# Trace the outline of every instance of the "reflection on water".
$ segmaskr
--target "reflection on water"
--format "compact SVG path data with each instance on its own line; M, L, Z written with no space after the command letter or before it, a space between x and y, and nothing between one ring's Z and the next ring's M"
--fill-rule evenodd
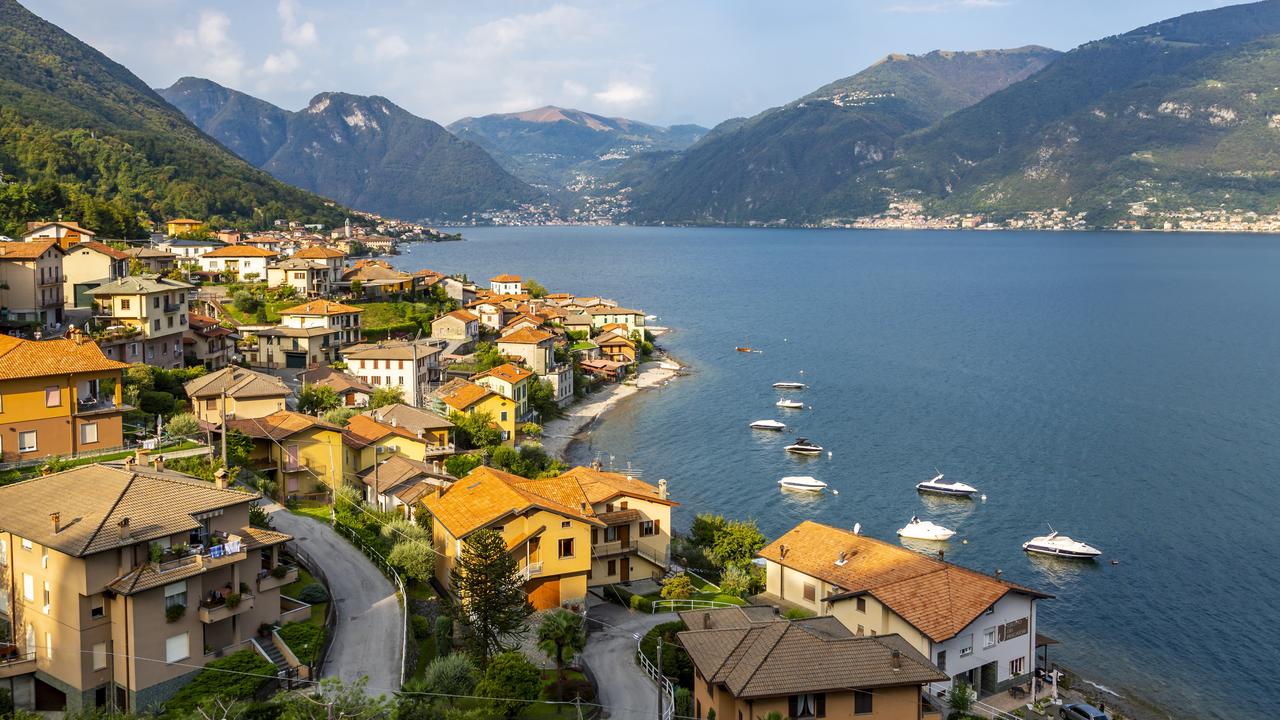
M940 552L944 553L949 547L949 541L938 541L909 538L899 536L900 545L923 555L938 557Z
M1078 559L1058 557L1034 553L1025 553L1031 564L1043 579L1058 588L1066 587L1077 583L1085 575L1101 571L1101 565L1093 559Z

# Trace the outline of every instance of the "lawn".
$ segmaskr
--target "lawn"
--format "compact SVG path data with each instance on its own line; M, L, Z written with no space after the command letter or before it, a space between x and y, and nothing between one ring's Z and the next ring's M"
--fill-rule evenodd
M299 566L297 580L281 588L281 594L296 599L302 588L318 581L304 568ZM310 623L324 626L328 603L313 603L311 612Z
M310 517L327 525L330 524L330 507L325 504L301 503L289 509L292 513Z
M299 305L300 301L296 298L287 300L266 302L266 318L268 323L278 323L280 319L280 310ZM228 315L239 324L258 324L256 313L245 313L236 308L233 302L229 300L222 304Z
M357 305L364 311L361 316L361 328L381 328L400 324L405 322L405 309L413 308L411 304L405 303L381 302L370 302Z
M418 650L418 663L411 678L421 680L424 676L427 667L436 656L436 645L434 633L421 640L412 640L417 644Z

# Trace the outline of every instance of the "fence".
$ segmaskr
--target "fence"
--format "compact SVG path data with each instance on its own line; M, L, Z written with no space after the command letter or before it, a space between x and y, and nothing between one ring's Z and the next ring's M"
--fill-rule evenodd
M970 706L969 714L990 720L1023 720L1017 716L982 702L975 698ZM930 682L928 689L931 701L933 701L945 711L948 705L948 697L951 690L946 686Z
M334 522L333 527L372 560L386 576L394 582L398 592L398 597L402 610L402 629L401 634L402 642L400 684L404 684L406 676L408 632L409 598L405 586L398 572L389 563L383 555L363 542L354 531L344 525Z
M325 633L324 639L311 669L311 678L318 679L322 674L324 665L333 640L333 634L332 629L336 627L338 601L332 595L332 589L326 575L317 563L295 541L292 550L299 563L304 566L313 577L321 582L329 596L326 612L325 625L330 631Z
M641 636L637 636L636 652L640 666L645 673L658 684L662 691L666 696L666 700L663 705L661 720L672 720L674 714L675 696L674 686L646 656L641 649ZM659 636L658 643L663 642Z
M666 612L676 612L682 610L707 609L731 607L738 607L737 604L713 600L691 599L665 599L652 601L651 613Z

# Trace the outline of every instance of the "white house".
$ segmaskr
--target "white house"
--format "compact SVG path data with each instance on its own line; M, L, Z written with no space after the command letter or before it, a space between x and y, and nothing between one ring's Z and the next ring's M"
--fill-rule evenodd
M374 387L398 387L402 389L405 403L414 406L421 406L426 399L432 384L439 381L441 374L439 359L443 344L440 340L427 339L408 341L388 341L355 345L342 349L342 356L348 367L348 372Z
M205 252L197 257L201 270L212 272L235 272L241 280L265 280L267 276L267 267L275 262L279 255L271 250L251 245L229 245Z
M490 290L495 293L503 295L517 295L524 294L525 290L523 280L519 275L501 274L490 279Z

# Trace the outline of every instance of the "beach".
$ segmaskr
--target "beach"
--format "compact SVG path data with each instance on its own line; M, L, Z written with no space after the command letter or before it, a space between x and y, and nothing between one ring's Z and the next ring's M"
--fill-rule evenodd
M566 451L575 439L593 423L624 399L644 390L662 386L680 373L679 364L669 358L639 364L636 377L595 392L567 408L564 416L544 424L541 442L546 452L553 457L564 458Z

